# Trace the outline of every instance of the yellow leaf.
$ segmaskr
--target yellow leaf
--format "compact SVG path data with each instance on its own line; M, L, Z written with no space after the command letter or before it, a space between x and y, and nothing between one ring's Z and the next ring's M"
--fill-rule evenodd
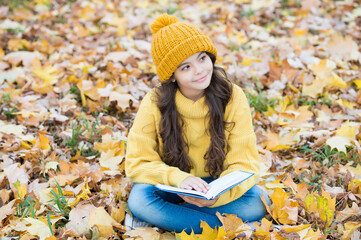
M276 188L274 192L270 197L272 201L273 205L272 214L271 214L274 219L280 223L285 224L294 224L297 222L297 218L298 204L295 200L289 199L288 195L284 190L280 188Z
M349 121L348 121L344 124L343 124L341 128L337 130L336 135L337 136L344 137L350 139L355 139L355 138L357 131L358 127L356 126L351 127Z
M73 206L82 200L85 200L89 198L88 195L89 194L91 194L88 184L89 183L86 183L84 188L84 186L82 186L82 190L81 194L79 194L77 195L75 200L73 200L75 201L68 204L71 206Z
M330 226L332 222L334 215L336 198L332 199L328 193L324 191L322 191L322 196L320 196L315 192L310 194L306 196L304 203L305 203L305 208L307 213L315 213L326 223L326 227Z
M331 75L326 78L327 80L327 84L332 87L346 88L347 87L347 83L342 80L338 75L332 72Z
M324 197L318 197L317 200L317 205L318 211L320 214L320 218L326 223L326 227L330 226L332 222L334 213L334 210L331 209L331 205L329 205L329 201Z
M296 131L292 132L285 133L280 136L279 134L269 131L268 130L267 136L268 140L264 142L266 143L266 148L273 151L284 150L289 149L292 147L289 145L292 145L296 142L292 139L294 139L294 137L297 133Z
M294 33L296 37L304 37L306 34L306 30L304 29L296 28L295 32Z
M269 189L276 188L286 188L286 187L282 182L281 184L279 179L277 180L276 180L272 182L267 183L266 182L265 187Z
M337 102L337 103L342 106L352 110L354 107L354 103L352 102L341 99L339 99L335 101Z
M311 69L317 77L322 79L326 77L330 74L333 69L335 69L335 63L327 59L324 60L322 60L317 63L314 63L311 67Z
M40 68L32 69L32 72L36 75L46 83L53 84L51 83L56 83L57 79L53 74L56 73L56 69L54 67L48 66L47 66Z
M242 61L241 65L242 64L244 66L249 66L254 62L260 62L260 60L258 59L251 59L243 58Z
M222 228L226 233L228 238L234 238L242 233L246 234L247 237L250 237L252 233L252 230L250 226L244 223L243 223L242 219L237 217L237 215L233 214L222 214L222 216L219 212L215 213L222 223Z
M45 240L56 240L58 239L54 236L50 236L50 237L45 238Z
M42 5L49 5L50 4L50 0L35 0L36 3Z
M197 235L197 237L201 240L217 239L217 236L218 232L216 228L214 229L211 228L205 221L201 221L201 223L200 225L202 229L202 234Z
M351 191L356 194L361 194L361 180L359 179L354 179L349 183L348 187L348 191Z
M312 228L310 228L307 233L302 239L305 240L313 240L320 239L322 235L321 231L318 228L316 232L314 232Z
M53 89L53 84L57 83L58 80L57 69L49 65L43 66L41 64L39 59L35 58L32 63L32 72L42 81L34 81L33 83L33 87L35 91L45 94L46 93Z
M358 89L361 89L361 79L357 79L352 82L355 83Z
M117 221L119 223L121 223L124 219L125 215L125 211L124 206L120 201L120 207L118 208L113 207L111 211L111 217Z
M48 138L45 136L39 133L39 141L40 139L39 144L37 141L36 147L38 147L43 150L49 151L50 149L50 147L49 142L50 142L49 138Z
M88 228L90 228L96 225L99 231L100 235L106 238L108 238L111 233L113 232L112 228L113 226L118 228L124 231L124 227L120 224L115 221L105 210L103 207L98 207L90 213L89 221L88 224Z
M30 234L38 236L41 239L39 240L44 240L52 235L50 231L49 226L43 222L39 220L32 218L28 217L30 218L24 218L24 221L31 225L26 228L27 232L31 233Z
M178 234L177 232L176 237L182 240L199 240L197 236L194 234L193 229L190 235L189 235L184 231L182 231L182 232Z
M125 151L125 145L124 141L121 141L113 139L111 135L107 133L102 136L102 140L100 144L99 142L94 143L94 148L100 152L106 152L110 150L114 150L116 156L117 155L123 155Z
M20 198L20 199L24 199L24 198L27 193L27 186L23 184L20 184L18 188L17 187L18 195Z
M8 41L8 49L12 51L16 51L26 48L24 49L28 49L30 47L31 43L30 44L27 40L23 39L12 39Z
M319 78L315 78L317 79L311 84L309 85L303 85L302 92L304 94L311 97L315 98L320 94L322 94L324 88L327 84L327 82Z
M350 146L351 144L350 139L343 137L337 136L336 136L329 138L325 143L331 147L331 149L336 148L338 152L339 151L346 153L346 146Z
M106 168L112 171L116 171L120 169L120 165L119 165L123 160L123 156L121 155L114 155L116 154L114 151L110 150L106 152L102 152L100 157L99 160L99 164L104 168Z

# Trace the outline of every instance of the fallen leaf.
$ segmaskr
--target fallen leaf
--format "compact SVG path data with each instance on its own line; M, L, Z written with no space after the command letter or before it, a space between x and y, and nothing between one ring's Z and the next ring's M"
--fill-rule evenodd
M338 150L336 151L344 152L346 155L346 146L350 146L351 144L350 140L347 138L339 136L335 136L330 138L326 141L326 144L330 146L332 150L333 149L335 148Z
M2 220L6 218L7 216L12 215L15 213L15 208L13 207L15 202L15 199L11 201L5 205L1 207L0 208L0 222L1 224Z
M51 233L48 225L41 221L33 218L27 217L29 218L24 218L24 221L31 225L26 228L27 231L31 234L39 237L41 239L39 240L44 240L52 235Z

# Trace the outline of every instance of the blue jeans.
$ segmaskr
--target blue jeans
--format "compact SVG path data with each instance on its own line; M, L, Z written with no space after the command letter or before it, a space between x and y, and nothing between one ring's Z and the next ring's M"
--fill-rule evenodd
M153 185L147 184L135 183L131 191L128 201L129 208L133 215L141 221L147 222L161 228L169 231L182 232L183 230L189 234L193 228L194 233L199 234L203 231L200 227L201 220L206 221L209 226L213 228L218 226L222 226L222 224L216 215L217 212L222 213L235 214L245 222L251 222L261 220L266 213L265 207L260 197L263 193L269 205L269 198L258 185L253 187L239 198L228 204L221 206L212 208L206 207L199 207L192 204L186 203L178 195L161 191Z

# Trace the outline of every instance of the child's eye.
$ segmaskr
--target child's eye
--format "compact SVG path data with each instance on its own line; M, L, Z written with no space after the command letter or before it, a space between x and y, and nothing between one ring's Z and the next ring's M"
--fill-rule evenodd
M206 57L205 55L201 57L200 60L200 61L204 61Z
M183 70L187 70L189 67L189 65L186 65L186 66L181 69Z

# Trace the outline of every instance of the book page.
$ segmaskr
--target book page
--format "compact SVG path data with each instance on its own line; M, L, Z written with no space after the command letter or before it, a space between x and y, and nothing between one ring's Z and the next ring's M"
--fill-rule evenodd
M179 188L165 185L159 184L158 183L157 187L162 190L167 191L174 193L180 193L178 194L185 193L192 195L201 196L205 198L207 198L206 194L205 193L194 190L191 190Z
M209 184L211 188L210 189L207 193L207 196L214 197L218 195L218 194L231 187L237 185L250 177L255 174L252 173L240 171L235 171L213 181Z

